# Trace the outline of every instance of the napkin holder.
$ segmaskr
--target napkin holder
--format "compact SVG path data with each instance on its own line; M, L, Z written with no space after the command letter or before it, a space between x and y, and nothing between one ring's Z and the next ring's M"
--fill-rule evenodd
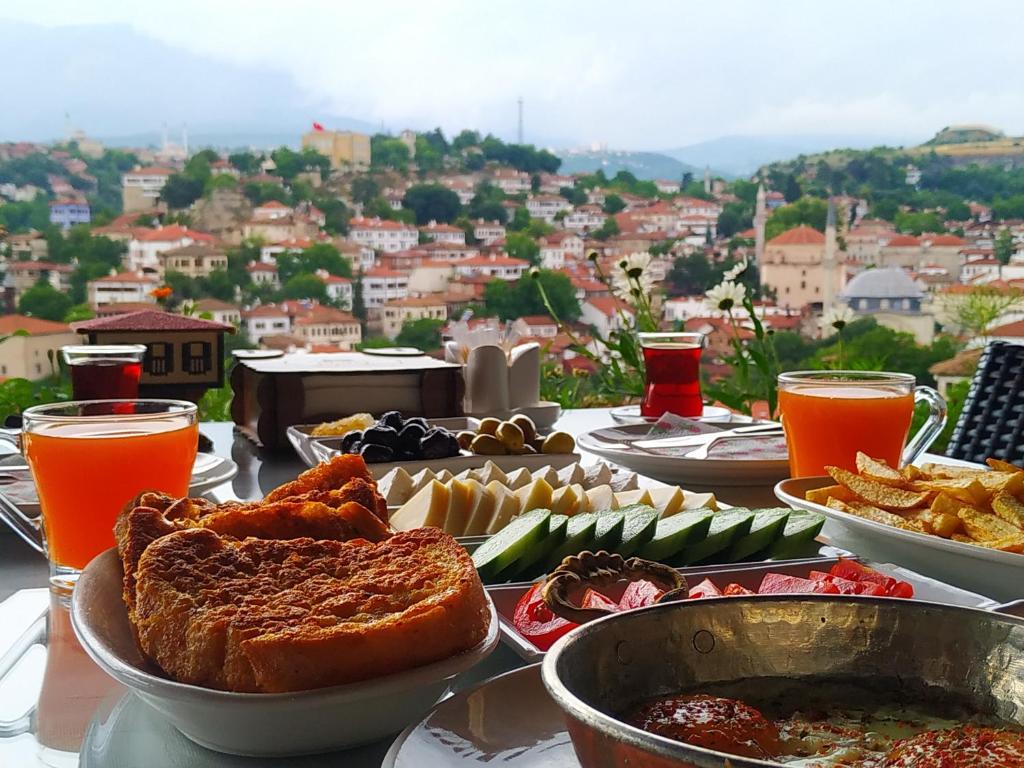
M554 420L559 409L556 404L546 403L540 399L540 345L534 341L514 346L508 353L498 345L481 345L468 351L463 371L465 382L464 412L475 417L493 416L504 418L516 413L525 413L547 423ZM446 361L457 361L461 352L456 344L449 342L446 346ZM554 410L554 416L549 416L546 412Z

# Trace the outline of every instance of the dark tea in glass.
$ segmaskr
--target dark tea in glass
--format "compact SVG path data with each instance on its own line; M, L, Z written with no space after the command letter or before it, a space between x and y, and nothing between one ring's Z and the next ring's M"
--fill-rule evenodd
M74 400L129 399L137 398L143 358L147 347L141 345L82 345L62 347L62 353L71 375Z
M700 385L700 359L704 336L698 333L640 333L639 337L645 361L646 378L641 410L642 416L658 418L667 412L686 417L700 417L704 411Z

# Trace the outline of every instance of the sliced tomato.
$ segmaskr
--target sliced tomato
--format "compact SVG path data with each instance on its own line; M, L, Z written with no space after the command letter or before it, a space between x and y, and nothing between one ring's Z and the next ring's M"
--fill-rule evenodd
M689 589L689 599L697 599L707 597L717 597L722 596L722 592L710 578L707 578L695 586Z
M736 583L729 583L722 591L722 596L731 596L754 595L756 593Z
M914 588L910 583L903 581L896 581L895 585L887 591L888 595L895 598L901 598L908 599L914 597Z
M763 578L757 592L759 594L805 594L809 593L830 594L840 594L838 587L830 582L826 581L816 581L775 573L767 573Z
M870 582L880 584L889 592L897 580L855 561L844 558L840 558L838 562L829 570L831 574L848 580L862 582Z
M861 582L859 586L861 590L859 594L870 596L890 596L883 585L872 582Z
M619 608L624 611L654 604L665 593L650 581L641 580L628 583L619 602Z
M848 595L857 595L863 593L864 584L835 576L831 574L826 574L816 571L811 571L809 575L809 580L827 582L835 585L841 594Z
M589 609L596 608L604 609L615 612L620 610L620 605L603 594L592 589L588 588L585 592L580 607Z
M517 630L540 650L546 651L560 638L578 625L553 614L543 601L541 594L543 582L534 586L522 596L516 606L513 616L513 623Z

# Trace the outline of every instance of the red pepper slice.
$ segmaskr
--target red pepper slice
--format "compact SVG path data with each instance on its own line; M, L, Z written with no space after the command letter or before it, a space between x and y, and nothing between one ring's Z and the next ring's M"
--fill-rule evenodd
M754 595L756 593L736 583L729 583L722 591L722 596L733 596Z
M707 597L717 597L722 596L722 592L710 578L707 578L690 589L688 595L690 599L697 599Z
M541 595L542 583L535 585L520 598L513 615L513 624L522 636L531 641L538 649L546 651L560 638L578 625L553 614L543 601Z
M830 570L831 574L848 580L861 582L865 581L880 584L889 592L894 587L897 580L859 563L845 558L841 558Z
M620 605L601 593L596 591L589 587L584 593L580 606L589 609L594 608L598 608L616 612L620 611Z

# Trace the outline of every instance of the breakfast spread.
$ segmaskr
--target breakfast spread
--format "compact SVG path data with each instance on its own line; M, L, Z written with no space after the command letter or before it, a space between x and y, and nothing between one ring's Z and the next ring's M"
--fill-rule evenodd
M899 470L858 452L856 473L836 467L825 468L837 484L806 491L806 499L839 511L904 530L937 536L955 541L1008 552L1024 553L1024 470L1012 464L992 459L988 459L989 469L938 464L909 465Z
M490 620L488 602L469 555L454 539L436 528L396 533L385 523L386 506L360 456L340 456L270 493L263 502L214 504L203 500L173 500L159 494L143 494L120 514L116 533L125 575L125 601L140 649L176 681L240 692L284 692L344 684L388 674L437 661L474 647L486 634Z

